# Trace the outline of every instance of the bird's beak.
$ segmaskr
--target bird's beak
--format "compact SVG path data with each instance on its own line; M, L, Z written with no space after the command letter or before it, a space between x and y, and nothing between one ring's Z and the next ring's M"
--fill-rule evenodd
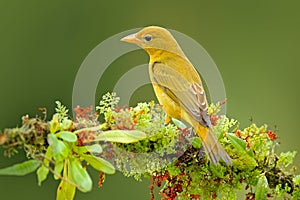
M121 41L129 43L138 44L140 43L140 41L136 36L136 34L132 34L127 36L122 38Z

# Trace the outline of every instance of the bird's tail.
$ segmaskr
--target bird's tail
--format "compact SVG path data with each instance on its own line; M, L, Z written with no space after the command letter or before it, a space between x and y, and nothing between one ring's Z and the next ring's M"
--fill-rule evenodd
M220 159L224 161L227 165L232 165L231 159L224 149L218 141L212 130L208 128L198 125L197 129L197 133L201 139L202 141L203 146L211 162L215 165L217 165Z

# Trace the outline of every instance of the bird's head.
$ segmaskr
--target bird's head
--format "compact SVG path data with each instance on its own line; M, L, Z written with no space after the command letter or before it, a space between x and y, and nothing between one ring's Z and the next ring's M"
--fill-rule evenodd
M135 44L139 46L149 52L149 51L162 50L167 51L181 55L183 52L174 38L168 30L164 28L156 26L150 26L144 28L138 32L127 36L121 39L121 41Z

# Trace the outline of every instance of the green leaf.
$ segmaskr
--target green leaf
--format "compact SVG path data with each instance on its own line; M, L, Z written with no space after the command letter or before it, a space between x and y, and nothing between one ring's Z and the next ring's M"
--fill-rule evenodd
M46 180L47 176L49 172L49 169L43 165L37 170L38 183L39 187L43 181Z
M252 151L251 150L247 150L247 145L246 141L243 140L235 135L236 134L231 133L227 133L227 137L231 142L234 147L238 150L240 151L244 151L246 153L250 156L253 157L254 155Z
M56 135L52 134L48 134L48 143L51 145L52 149L52 153L55 160L56 161L61 161L68 156L70 149L64 142L57 139Z
M246 151L246 145L247 145L246 141L242 140L242 139L237 137L236 135L231 133L227 133L227 137L231 142L235 148L239 150Z
M40 162L36 160L29 160L22 163L16 164L12 166L1 169L0 170L0 175L9 175L22 176L30 173L34 171L40 166Z
M78 184L78 189L83 192L86 192L91 191L92 187L92 181L89 175L86 170L82 167L81 163L77 160L71 160L70 167L70 171L71 177L73 181L77 186Z
M62 161L60 162L56 162L54 169L54 170L57 174L61 175L62 169L63 171L64 163ZM60 177L54 174L54 179L56 180L60 179L58 178Z
M51 145L52 145L57 142L57 137L55 136L56 135L51 133L47 135L48 144Z
M76 189L77 188L73 185L69 184L70 183L63 181L65 180L61 180L61 181L57 189L57 193L56 200L73 200L75 195Z
M173 122L178 128L183 129L187 128L187 126L181 121L177 119L173 118L172 119Z
M94 168L99 171L101 171L107 174L113 174L115 173L115 169L113 165L107 161L99 157L98 157L91 155L82 155L82 156L86 161L88 163Z
M70 183L63 180L62 179L57 189L57 193L56 200L70 200L74 199L75 194L76 190L76 188L75 186L70 184ZM63 177L68 180L72 182L72 178L70 174L70 167L69 162L66 161L64 167Z
M266 177L264 176L266 175L261 175L256 186L255 197L255 199L261 200L265 200L267 199L266 197L268 189L268 182Z
M51 158L52 160L52 147L50 146L49 145L46 151L45 156L46 158L43 159L43 164L37 171L38 183L39 187L43 181L46 180L47 176L48 176L49 170L47 167L49 166L50 160Z
M124 143L132 143L146 138L146 134L144 132L137 130L111 130L109 131L101 132L95 139L94 141L106 141Z
M75 133L67 131L62 131L58 133L57 132L56 136L66 141L71 142L76 142L77 140L77 135L76 137Z
M100 144L93 144L95 145L85 146L79 147L78 149L80 153L88 153L86 152L93 153L102 153L102 148Z
M49 166L50 161L52 158L53 157L52 152L52 146L51 145L49 146L48 147L46 151L45 156L47 158L44 158L43 162L45 166Z

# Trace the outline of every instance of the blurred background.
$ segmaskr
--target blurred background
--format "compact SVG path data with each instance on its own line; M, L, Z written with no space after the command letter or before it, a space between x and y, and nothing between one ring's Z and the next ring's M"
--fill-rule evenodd
M45 106L48 110L48 117L52 115L55 105L55 100L59 100L64 104L71 108L73 83L78 69L85 58L93 48L110 36L129 29L151 25L158 25L179 31L193 38L205 48L217 65L222 75L226 88L228 101L226 114L241 121L241 128L249 125L251 119L259 125L266 123L272 128L277 127L281 143L279 151L296 150L300 152L299 139L299 102L300 98L299 83L300 61L299 57L300 35L300 1L257 1L184 1L189 3L170 1L100 1L40 1L36 0L20 1L0 0L0 93L0 129L21 125L21 116L28 114L33 117L40 112L36 109ZM1 199L54 199L58 183L50 176L40 188L37 184L35 173L24 177L0 176L0 191ZM149 181L137 182L120 174L108 177L101 190L95 185L92 192L85 194L78 192L75 199L150 199L149 188ZM148 56L140 50L118 58L105 72L105 76L101 78L96 96L97 102L106 91L111 91L116 81L133 66L148 62ZM131 100L132 105L140 101L148 101L154 98L150 85L138 88ZM0 149L0 168L25 160L25 155L21 154L9 159L2 156L3 151ZM96 184L98 179L98 173L90 170ZM296 165L300 166L300 155L296 156Z

